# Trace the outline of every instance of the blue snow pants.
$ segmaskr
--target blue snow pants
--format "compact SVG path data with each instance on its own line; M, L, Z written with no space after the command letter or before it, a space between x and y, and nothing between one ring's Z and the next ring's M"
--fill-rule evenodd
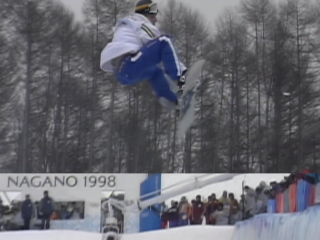
M164 71L158 66L159 63L163 63L165 71L170 77L171 79L175 81L179 80L182 74L179 61L171 40L169 36L162 36L151 41L140 49L140 51L136 54L122 59L115 71L115 75L122 85L133 85L144 80L148 80L158 97L163 97L172 102L177 102L177 96L170 88L168 80L166 79Z

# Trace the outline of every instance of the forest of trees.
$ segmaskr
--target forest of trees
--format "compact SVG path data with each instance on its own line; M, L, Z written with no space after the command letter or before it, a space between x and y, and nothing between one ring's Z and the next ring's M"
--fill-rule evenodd
M319 86L320 54L320 4L312 1L298 0L281 0L276 4L269 0L246 0L223 11L214 23L208 23L201 14L179 0L169 0L159 16L159 26L163 32L172 36L181 59L188 67L199 58L207 59L201 77L203 85L197 99L197 120L183 140L176 137L177 118L162 108L146 81L132 87L122 87L113 76L100 70L100 54L105 45L112 40L113 28L118 19L133 11L134 0L84 0L83 21L77 21L72 13L56 0L0 0L0 118L0 171L17 173L64 172L84 173L89 172L144 173L167 172L185 173L262 172L289 172L299 170L307 166L316 171L320 171L320 90Z

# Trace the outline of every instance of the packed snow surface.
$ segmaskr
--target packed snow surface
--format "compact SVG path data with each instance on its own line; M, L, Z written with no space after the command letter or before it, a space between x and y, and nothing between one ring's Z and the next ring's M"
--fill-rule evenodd
M180 239L187 240L210 240L214 239L219 240L229 240L231 239L234 227L232 226L218 227L220 226L187 226L170 229L168 229L132 234L128 234L122 235L121 240L171 240L169 239L176 240ZM93 233L77 231L46 230L44 231L33 231L31 230L28 231L0 232L0 240L102 240L102 235L98 233Z

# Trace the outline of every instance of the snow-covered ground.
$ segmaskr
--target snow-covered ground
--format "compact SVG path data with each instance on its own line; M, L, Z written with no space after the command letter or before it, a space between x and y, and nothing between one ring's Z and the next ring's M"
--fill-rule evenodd
M29 230L31 231L24 231L4 232L0 232L0 239L3 240L102 240L101 234L96 233L92 233L72 231L51 230L43 231L33 231Z
M232 235L234 227L230 226L223 227L213 226L188 226L171 229L161 230L142 233L130 234L123 235L120 240L189 240L210 240L214 239L219 240L231 240ZM61 231L47 230L45 231L27 231L5 232L0 233L0 240L102 240L102 235L98 233L90 233L78 231Z

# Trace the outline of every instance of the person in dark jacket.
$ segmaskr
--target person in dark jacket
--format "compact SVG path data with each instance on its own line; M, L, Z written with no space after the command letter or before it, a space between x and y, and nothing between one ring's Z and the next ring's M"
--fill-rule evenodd
M168 209L164 201L161 205L161 210L160 214L161 220L161 228L163 229L167 228L168 221L167 218L166 213Z
M34 215L35 210L34 205L31 200L30 197L31 196L27 194L25 197L25 199L22 203L21 208L21 214L22 218L24 221L24 228L25 230L29 230L30 228L30 222L32 218Z
M214 199L213 196L208 196L208 201L206 205L205 206L205 210L206 224L208 225L212 225L215 224L211 222L210 217L213 212L217 209L218 201L219 200Z
M171 206L166 212L166 218L169 224L169 228L177 227L178 226L179 218L179 213L178 202L174 201L171 201Z
M205 209L205 205L201 200L201 196L199 195L197 195L195 200L192 205L192 223L195 225L201 225L204 215Z
M39 210L42 217L42 221L41 226L42 229L49 229L50 227L50 221L52 214L54 210L54 202L52 198L50 197L49 196L48 191L44 191L44 196L40 201Z

